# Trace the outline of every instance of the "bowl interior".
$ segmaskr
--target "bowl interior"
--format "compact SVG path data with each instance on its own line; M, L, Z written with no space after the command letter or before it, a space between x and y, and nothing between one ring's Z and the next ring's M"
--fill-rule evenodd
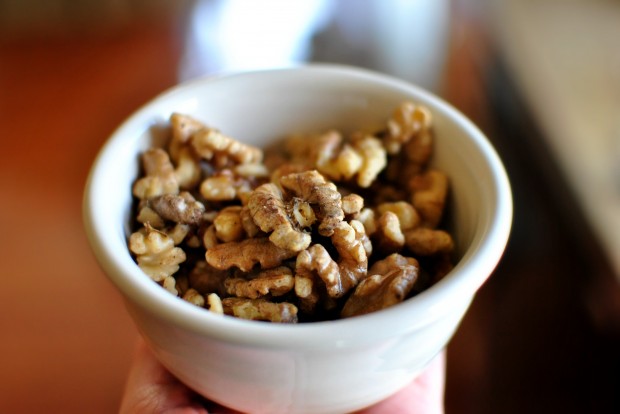
M510 225L511 211L510 191L504 170L495 153L482 134L464 117L444 102L426 92L406 83L362 70L327 66L317 66L239 74L198 80L184 84L158 97L137 112L116 131L102 150L93 167L85 195L84 213L87 230L96 255L107 274L129 300L147 308L151 308L194 329L202 330L226 324L226 328L255 329L277 333L281 328L259 323L220 318L175 298L150 281L135 264L129 253L126 242L131 202L131 186L137 175L139 154L154 143L161 143L170 114L176 112L189 114L233 137L247 143L263 147L290 133L299 132L316 132L331 128L349 132L360 129L375 130L382 126L395 107L403 101L409 100L426 105L433 112L435 127L435 149L433 164L447 173L451 181L449 220L456 241L458 265L450 275L421 295L397 307L431 307L441 313L439 305L459 297L466 301L490 274L500 257L505 245ZM388 310L336 323L357 324L357 319L384 324L386 316L397 311ZM299 330L312 328L294 327Z

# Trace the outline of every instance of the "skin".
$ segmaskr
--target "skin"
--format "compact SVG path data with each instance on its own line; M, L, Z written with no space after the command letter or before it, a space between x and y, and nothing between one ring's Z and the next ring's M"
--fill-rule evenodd
M151 414L155 413L170 414L226 414L235 412L205 400L197 395L174 377L158 362L145 344L141 341L137 347L132 365L130 369L120 410L120 414ZM362 414L396 413L409 414L439 414L444 412L443 405L443 400L445 376L445 355L442 353L436 357L422 374L408 386L390 398L357 413Z

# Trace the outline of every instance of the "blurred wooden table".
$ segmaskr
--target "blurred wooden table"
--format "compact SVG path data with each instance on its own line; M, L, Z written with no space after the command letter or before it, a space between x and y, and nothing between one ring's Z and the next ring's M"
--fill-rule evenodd
M168 22L151 22L112 28L107 32L67 34L33 38L5 39L0 40L0 117L2 148L0 152L0 227L4 232L0 242L0 262L5 264L0 292L0 413L111 413L116 411L137 333L119 297L100 271L88 247L81 220L81 197L88 169L99 147L116 126L137 107L176 82L176 70L180 47L176 27Z

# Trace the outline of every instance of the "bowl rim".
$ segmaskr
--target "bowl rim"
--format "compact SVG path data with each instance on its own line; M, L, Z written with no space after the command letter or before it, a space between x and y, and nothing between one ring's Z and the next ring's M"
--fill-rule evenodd
M198 78L181 83L161 93L134 112L109 136L94 160L85 185L82 210L84 226L92 251L107 277L120 291L128 305L136 305L144 311L162 318L172 324L209 337L233 343L276 348L308 348L328 346L341 346L350 342L361 343L394 337L436 320L457 302L467 300L467 306L472 296L492 273L504 252L511 228L513 210L511 189L507 174L497 153L483 133L457 109L437 96L415 85L392 76L356 67L328 64L306 64L292 67L225 73ZM464 255L470 254L465 263L462 259L447 276L413 298L395 306L365 315L337 320L295 324L276 324L245 320L213 314L171 295L144 275L134 262L132 269L116 255L105 232L105 227L96 213L100 196L97 185L105 172L104 167L114 153L122 137L143 128L153 108L199 85L240 77L257 76L267 73L283 73L297 71L313 75L347 76L397 89L431 104L465 131L495 174L491 177L495 210L483 229L476 227L475 233L486 232L486 237L464 251ZM404 325L398 315L405 312L414 316L422 313L423 317L414 317ZM472 293L463 296L462 291ZM136 277L136 272L140 272L141 277Z

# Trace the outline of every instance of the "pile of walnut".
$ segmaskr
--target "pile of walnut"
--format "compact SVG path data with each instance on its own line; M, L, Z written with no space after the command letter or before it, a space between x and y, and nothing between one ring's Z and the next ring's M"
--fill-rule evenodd
M345 138L335 130L316 135L289 137L276 151L270 152L244 144L188 116L174 113L171 117L171 138L166 149L151 148L142 155L143 173L133 186L133 193L136 198L136 231L130 236L129 247L141 269L151 278L173 294L208 310L247 319L280 322L312 321L351 317L391 306L427 288L451 269L452 237L445 231L437 228L441 221L448 192L448 182L446 174L428 167L433 146L431 113L425 108L406 101L394 110L384 129L375 134L357 133Z

